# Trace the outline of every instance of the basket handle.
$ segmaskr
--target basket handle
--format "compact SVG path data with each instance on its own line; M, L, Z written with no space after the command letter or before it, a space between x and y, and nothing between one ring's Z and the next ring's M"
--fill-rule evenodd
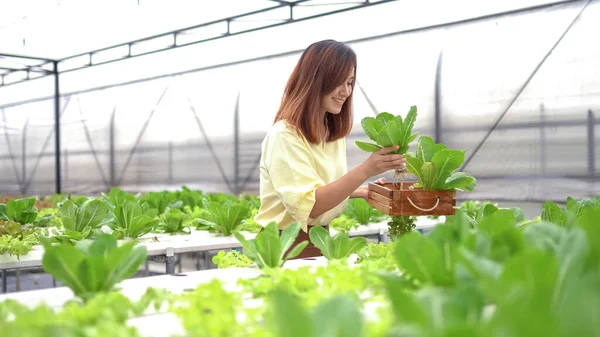
M439 196L438 198L437 196L437 200L435 204L432 208L426 209L419 207L413 203L413 201L407 195L407 199L411 205L415 208L424 212L428 212L433 210L438 207L440 200Z

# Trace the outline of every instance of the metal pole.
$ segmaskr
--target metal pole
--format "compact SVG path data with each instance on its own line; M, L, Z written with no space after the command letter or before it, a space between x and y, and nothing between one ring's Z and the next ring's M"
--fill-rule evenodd
M436 69L435 86L435 119L434 123L435 127L435 143L442 143L441 132L441 73L443 54L443 50L439 52L438 60Z
M546 147L546 137L545 126L546 122L545 117L545 107L543 103L541 103L540 106L540 160L542 175L546 176L547 170Z
M595 134L594 115L591 109L588 112L588 173L591 178L595 177Z
M240 187L239 180L239 175L240 177L239 170L239 146L240 148L239 139L239 103L240 93L239 90L237 95L234 113L234 191L236 194L240 194L239 187Z
M53 61L55 81L54 108L55 130L55 170L56 178L55 176L56 191L57 195L61 193L61 176L60 153L60 97L59 80L58 61Z

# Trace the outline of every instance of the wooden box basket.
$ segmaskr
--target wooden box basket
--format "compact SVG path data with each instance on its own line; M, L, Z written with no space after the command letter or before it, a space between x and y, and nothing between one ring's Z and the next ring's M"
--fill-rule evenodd
M392 183L379 184L369 183L368 196L368 201L371 206L382 211L386 214L393 216L411 216L434 215L455 215L456 191L439 191L423 190L419 188L409 189L415 182L408 182L404 181L402 191L399 184L396 186Z

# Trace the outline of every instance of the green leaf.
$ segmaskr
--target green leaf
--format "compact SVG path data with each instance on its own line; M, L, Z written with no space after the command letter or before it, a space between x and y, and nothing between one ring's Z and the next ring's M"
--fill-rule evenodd
M421 184L423 185L423 189L425 190L429 190L433 189L435 183L436 183L438 175L438 171L435 165L431 162L426 162L422 165L421 170L421 177L422 179Z
M78 275L78 266L85 258L84 254L69 243L53 246L48 243L45 245L44 254L42 260L42 264L44 271L52 275L57 280L73 290L75 296L87 291L87 287L80 279Z
M348 216L353 219L354 219L359 223L365 225L371 222L379 216L379 212L371 206L369 204L365 199L361 198L351 198L348 202L344 212Z
M417 117L417 106L412 106L407 114L403 124L399 131L401 140L399 144L407 145L410 143L411 135L412 130Z
M408 143L412 143L417 138L419 133L417 132L415 133L413 133L410 137L408 141Z
M407 287L402 283L399 276L387 274L380 274L379 277L383 280L385 289L392 306L396 323L413 324L420 327L424 327L428 325L428 321L426 313L417 301L413 293L408 291Z
M384 129L386 130L388 136L391 141L392 145L397 145L401 148L403 147L405 142L404 135L404 125L400 124L394 120L387 123ZM400 148L397 152L402 153Z
M422 167L424 163L424 162L412 153L408 152L404 156L406 160L406 167L410 173L416 176L417 176L419 182L423 181L422 171Z
M66 200L61 206L59 210L59 216L62 222L65 229L72 231L76 231L80 232L84 229L78 227L79 219L78 215L79 211L78 207L70 200Z
M523 230L523 234L526 246L529 247L547 251L553 254L556 254L560 240L567 232L565 228L552 223L543 221L543 222L532 223Z
M368 152L375 152L381 149L382 148L380 145L376 144L359 141L355 141L356 145L362 150Z
M419 138L416 150L416 156L423 162L430 162L432 159L435 152L435 143L433 138L427 136L423 136Z
M266 264L264 260L257 250L256 247L255 242L246 240L242 234L238 232L234 232L233 234L236 238L241 244L245 255L254 262L255 262L260 269L265 268ZM259 236L262 232L258 234Z
M446 179L448 179L454 170L458 169L464 161L465 151L463 150L442 150L435 153L432 158L432 162L438 170L438 176L437 180L433 186L433 189L439 190L445 185Z
M498 211L498 207L496 205L492 204L489 202L484 202L483 206L481 207L480 208L475 218L475 220L479 223L483 218L491 215L497 211Z
M380 121L372 117L367 117L362 119L361 124L362 127L365 132L370 139L376 142L378 138L378 136L383 125Z
M309 241L305 240L293 247L285 257L285 259L286 261L290 259L292 259L296 257L306 248L309 243Z
M22 224L32 224L37 217L38 210L35 206L36 197L31 197L27 198L24 198L12 200L9 200L6 205L6 218L11 219L18 222Z
M551 222L561 226L566 226L566 214L555 202L548 200L543 205L542 207L541 220Z
M508 209L500 209L492 214L483 218L479 223L477 227L479 229L478 234L483 241L484 237L487 241L487 245L478 246L478 252L483 255L491 258L496 261L501 262L523 250L525 246L525 241L523 236L523 232L518 229L516 225L516 220L513 211Z
M123 280L131 277L138 271L141 264L143 264L147 256L147 250L145 246L135 246L135 242L130 242L110 251L106 259L106 266L108 274L106 276L105 287L110 289L119 282Z
M330 244L333 248L332 254L329 259L344 259L348 258L350 254L358 251L367 245L367 240L363 237L357 237L350 239L347 233L338 233L332 238L330 238Z
M471 175L467 173L463 172L453 172L446 180L443 187L444 190L461 190L465 191L472 192L474 188L476 183L476 179Z
M96 228L101 227L110 211L108 205L104 202L98 199L92 199L85 202L79 207L77 220L78 222L76 227L80 231L88 226L93 229Z
M398 239L395 249L395 256L399 266L403 270L413 278L423 284L429 284L441 286L454 284L453 265L448 266L444 260L444 255L440 247L431 239L416 232L410 232Z
M297 237L301 229L301 222L294 222L284 229L281 233L281 237L277 240L280 241L280 248L279 255L277 259L279 261L283 261L284 255L290 248L293 244ZM278 230L277 224L274 222L271 223L266 226L273 226Z
M349 296L336 296L318 304L314 309L312 316L312 324L313 336L326 337L331 336L360 337L363 333L363 320L360 308L356 300Z
M394 115L390 114L392 113L385 112L381 112L376 116L376 120L378 121L384 126L389 122L394 120Z
M280 257L283 255L281 248L281 244L278 230L276 226L269 227L267 226L262 232L257 235L254 241L257 251L261 256L265 263L267 267L276 268L280 266L283 262Z
M587 266L591 268L595 268L600 271L600 204L593 208L587 208L583 210L577 222L577 226L585 231L588 244L590 251L587 258Z
M279 288L275 288L268 296L273 309L272 310L275 316L274 321L268 325L274 328L274 335L280 337L311 337L315 336L313 330L313 325L307 323L311 322L311 317L308 311L302 305L301 301L286 290Z
M395 124L391 123L386 123L381 129L377 139L376 142L383 147L389 147L395 144L394 143L394 142L390 136L390 131L389 133L390 126L393 130L395 128Z
M332 259L333 255L332 239L329 232L324 228L320 226L313 226L309 231L309 237L314 246L318 248L327 259Z

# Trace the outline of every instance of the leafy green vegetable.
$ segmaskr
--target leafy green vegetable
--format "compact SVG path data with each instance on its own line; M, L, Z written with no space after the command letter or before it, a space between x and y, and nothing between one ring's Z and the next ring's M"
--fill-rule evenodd
M389 147L397 144L400 148L392 153L403 154L407 152L410 143L416 139L418 133L411 133L416 119L417 113L417 106L412 106L406 116L404 122L401 115L394 116L390 113L386 112L379 113L376 117L366 117L361 120L361 125L367 136L376 143L371 143L360 141L356 141L356 145L363 150L369 152L375 152L384 147Z
M418 178L418 182L413 186L427 190L452 190L473 191L476 184L476 179L468 173L462 172L453 172L461 166L465 159L465 150L454 150L448 149L444 144L436 144L431 137L424 136L419 138L417 146L416 153L406 153L406 162L408 170Z
M109 202L109 204L113 209L122 204L126 201L137 202L136 197L132 194L115 187L110 189L108 195L103 193L102 196L103 199Z
M308 245L308 241L303 241L290 250L301 228L301 224L297 222L290 225L282 231L280 237L278 226L274 221L267 225L263 231L257 234L255 239L250 241L246 240L244 236L237 232L232 233L239 241L243 247L245 255L257 264L259 268L281 268L286 261L299 255L302 251Z
M366 224L379 222L387 217L383 212L370 206L367 201L361 198L353 198L349 200L344 212L349 218L354 219L360 224L366 225Z
M114 209L114 214L115 222L110 225L118 238L126 237L129 238L137 238L148 233L153 230L158 223L157 210L149 207L147 203L140 204L136 201L124 199Z
M204 198L204 207L208 210L208 214L206 214L205 218L196 219L197 223L211 227L220 232L226 237L239 230L242 221L248 217L249 210L247 205L248 204L242 201L231 201L223 204L215 201L209 201Z
M135 242L129 242L117 247L117 241L113 236L104 234L93 241L87 240L80 241L74 246L66 243L54 245L44 238L39 238L44 247L44 254L42 262L44 270L50 274L56 279L67 286L80 298L85 302L89 300L98 293L112 291L117 283L134 275L145 260L147 254L145 246L135 246Z
M335 219L330 222L329 227L339 232L347 233L353 229L359 227L360 225L355 219L351 218L346 214L342 214L342 215Z
M269 322L273 329L273 335L283 337L328 337L332 336L359 337L363 335L364 325L362 316L356 300L349 296L335 296L327 300L320 303L310 311L306 309L304 305L288 291L277 287L269 296L269 303L272 307L272 311L274 314L273 320Z
M176 201L176 197L173 193L166 191L161 192L150 192L145 194L140 198L140 202L146 202L152 208L157 209L159 215L161 215L167 211L167 208L180 208L184 202ZM174 207L179 205L180 207ZM178 202L178 204L175 203Z
M60 208L59 215L65 229L76 232L83 232L88 228L92 230L99 228L108 223L111 219L108 217L110 212L109 207L106 202L98 199L91 199L78 206L70 200L65 201Z
M445 247L446 242L439 243L432 239L417 232L412 232L403 236L396 242L395 249L395 254L399 267L414 280L422 284L431 284L441 286L453 285L455 281L455 251L454 244L450 243Z
M22 224L33 224L37 217L38 210L35 206L35 200L34 196L29 198L26 198L11 200L8 201L6 205L0 205L0 220L13 220L18 222Z
M253 264L253 261L245 255L241 253L236 250L231 250L227 252L220 250L212 259L213 263L216 264L219 269L227 268L232 267L247 267Z
M314 246L318 248L322 252L323 256L329 260L333 260L346 259L353 253L357 252L367 245L367 240L363 237L355 237L350 239L347 233L337 233L332 237L329 232L325 228L318 226L310 228L309 237Z
M185 223L187 219L187 214L176 208L172 208L174 209L169 209L165 212L159 217L158 229L166 233L170 233L172 234L181 232L184 233L190 233L191 231L189 227L185 226Z
M13 220L0 220L0 254L8 253L9 256L14 255L19 259L23 255L27 254L38 241L37 236L39 230L37 230L31 225L23 225Z

